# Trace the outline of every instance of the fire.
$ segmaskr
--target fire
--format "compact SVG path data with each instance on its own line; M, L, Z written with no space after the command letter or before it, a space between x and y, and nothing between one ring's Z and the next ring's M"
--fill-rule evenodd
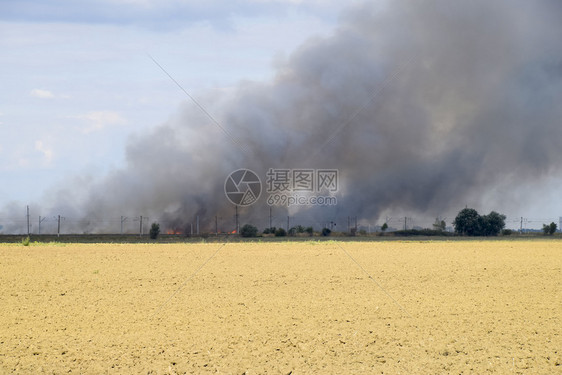
M179 230L175 229L168 229L166 232L166 234L171 235L180 235L183 233Z
M230 232L230 234L235 234L238 232L236 230L232 230L234 231Z

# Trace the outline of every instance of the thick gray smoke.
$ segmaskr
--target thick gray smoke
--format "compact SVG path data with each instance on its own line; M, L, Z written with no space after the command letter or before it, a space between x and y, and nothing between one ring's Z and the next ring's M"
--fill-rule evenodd
M96 182L80 182L87 189L75 197L62 192L53 197L55 207L85 218L79 225L82 231L93 231L104 218L137 212L166 223L166 227L185 228L199 214L202 228L213 229L216 214L223 221L232 219L235 207L223 196L224 178L236 168L249 168L264 176L268 168L338 168L341 181L337 207L300 209L299 213L321 222L335 215L375 219L391 209L430 214L458 209L486 198L496 189L513 184L539 183L547 177L560 172L562 149L562 47L562 7L558 1L389 1L384 8L365 5L348 10L333 36L309 41L279 65L275 80L265 83L244 83L224 96L199 98L201 103L236 138L234 143L188 100L180 114L148 134L132 139L126 150L127 166ZM268 209L263 201L242 211L246 223L255 219L262 228L267 222Z

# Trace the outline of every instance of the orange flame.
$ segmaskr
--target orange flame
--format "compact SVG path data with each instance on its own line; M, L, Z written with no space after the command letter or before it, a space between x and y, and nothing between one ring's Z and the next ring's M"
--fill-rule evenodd
M183 233L179 230L175 229L168 229L166 232L166 234L171 235L180 235Z

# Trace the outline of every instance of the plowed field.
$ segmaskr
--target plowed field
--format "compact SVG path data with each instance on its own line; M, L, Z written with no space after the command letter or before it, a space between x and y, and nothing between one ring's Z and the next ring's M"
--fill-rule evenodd
M338 242L336 242L112 245L105 244L39 245L0 245L0 373L126 373L169 374L182 373L283 374L452 373L543 374L562 373L562 241Z

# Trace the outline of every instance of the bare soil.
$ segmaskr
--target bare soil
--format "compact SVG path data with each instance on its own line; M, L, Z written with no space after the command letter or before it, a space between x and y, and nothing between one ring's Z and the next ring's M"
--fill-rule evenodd
M0 243L0 373L80 373L89 374L143 373L148 374L213 373L239 374L446 373L549 374L562 373L562 241L440 241L252 243L170 244L35 244L29 247Z

